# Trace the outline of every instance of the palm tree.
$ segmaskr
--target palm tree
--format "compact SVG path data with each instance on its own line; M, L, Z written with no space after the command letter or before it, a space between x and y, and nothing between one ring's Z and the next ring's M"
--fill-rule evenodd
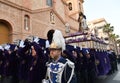
M114 48L117 54L118 54L118 49L117 44L117 40L119 37L119 35L114 34L110 34L110 38L114 46Z
M116 43L117 42L118 54L119 56L117 57L120 57L120 39L117 39Z
M120 44L120 39L117 39L117 44Z
M112 42L113 40L113 42L117 40L118 37L119 39L119 35L114 34L110 34L110 36L109 36L111 40Z
M109 25L111 24L106 24L105 26L104 24L103 32L104 32L108 34L109 37L110 35L114 30L114 27L112 26Z
M114 30L114 27L109 24L105 24L107 25L104 25L103 30L104 33L107 33L108 39L109 43L110 41L110 33L111 35Z
M109 24L105 24L107 25L104 25L103 30L104 33L107 33L108 39L107 37L109 44L108 42L108 47L111 47L112 43L110 36L110 33L111 35L114 30L114 27Z

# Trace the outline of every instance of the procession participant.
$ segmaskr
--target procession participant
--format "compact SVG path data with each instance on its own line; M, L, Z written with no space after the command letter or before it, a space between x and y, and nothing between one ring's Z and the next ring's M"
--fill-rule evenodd
M1 45L0 47L0 83L2 83L3 79L3 68L4 64L3 63L4 59L4 55L3 54L4 49Z
M75 83L77 82L73 79L74 77L74 67L75 69L74 63L69 60L62 57L61 55L63 51L64 49L65 51L65 41L62 35L61 31L57 30L55 30L54 34L53 32L53 36L52 43L50 45L50 49L49 47L50 53L50 57L53 59L47 62L47 70L46 77L50 83Z
M88 53L87 51L87 55L91 57L88 57L88 82L90 83L94 83L95 82L96 74L96 70L95 57L95 53L93 49L90 49Z
M77 83L82 83L82 80L81 80L83 72L82 71L84 64L83 53L81 49L80 48L76 48L74 51L75 51L77 55L76 60L75 67L75 71L77 79Z
M28 83L41 83L43 78L45 77L46 70L45 63L46 59L45 61L46 57L45 58L44 54L41 48L36 42L32 42L31 49L31 58L30 65L28 73Z
M74 63L76 62L75 57L73 54L74 52L74 47L70 45L66 45L66 48L63 52L63 56L62 54L63 57L68 59Z
M47 33L47 40L45 42L45 48L44 53L46 57L46 62L47 62L53 59L51 57L50 54L50 50L49 49L51 42L52 44L53 34L55 30L54 29L50 29Z
M21 40L18 51L17 50L17 54L19 57L19 69L18 72L19 70L18 75L19 79L19 83L28 83L28 74L29 68L30 54L30 49L31 45L29 41L27 39L24 41Z
M3 72L4 80L3 78L3 83L17 83L18 82L17 77L17 63L16 60L17 62L16 58L17 60L16 53L17 48L16 50L16 45L11 44L7 44L5 47L4 54L4 63Z

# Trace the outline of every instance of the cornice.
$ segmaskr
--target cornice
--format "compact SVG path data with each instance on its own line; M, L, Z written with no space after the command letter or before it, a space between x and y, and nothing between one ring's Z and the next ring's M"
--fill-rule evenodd
M51 7L39 9L34 10L30 9L24 7L14 3L7 0L0 0L0 2L10 6L14 8L16 8L20 10L26 11L27 12L35 14L33 13L39 13L44 11L48 11L53 9L53 7Z
M7 0L0 0L0 2L10 6L14 8L18 8L17 9L26 11L30 13L32 12L32 10L19 5L14 3Z
M16 8L20 10L22 10L32 13L38 13L42 11L47 11L53 9L53 7L44 8L40 9L32 10L19 5L7 0L0 0L0 2L10 6ZM72 15L75 14L74 12ZM65 0L61 0L63 1Z
M35 13L46 12L44 11L49 11L53 10L53 7L49 7L47 8L38 9L34 10L31 10L33 14Z

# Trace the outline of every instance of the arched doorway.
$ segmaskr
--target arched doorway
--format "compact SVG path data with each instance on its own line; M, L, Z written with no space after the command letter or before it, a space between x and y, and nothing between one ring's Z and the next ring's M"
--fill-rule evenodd
M12 40L10 33L11 35L12 29L10 23L4 20L1 20L0 18L0 44L11 43L11 39Z

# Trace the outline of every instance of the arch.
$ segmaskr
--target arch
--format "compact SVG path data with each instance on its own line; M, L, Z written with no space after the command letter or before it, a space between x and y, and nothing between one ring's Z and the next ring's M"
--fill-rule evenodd
M9 43L13 42L12 41L12 37L11 32L12 34L12 28L11 24L7 21L2 19L0 19L0 44Z

